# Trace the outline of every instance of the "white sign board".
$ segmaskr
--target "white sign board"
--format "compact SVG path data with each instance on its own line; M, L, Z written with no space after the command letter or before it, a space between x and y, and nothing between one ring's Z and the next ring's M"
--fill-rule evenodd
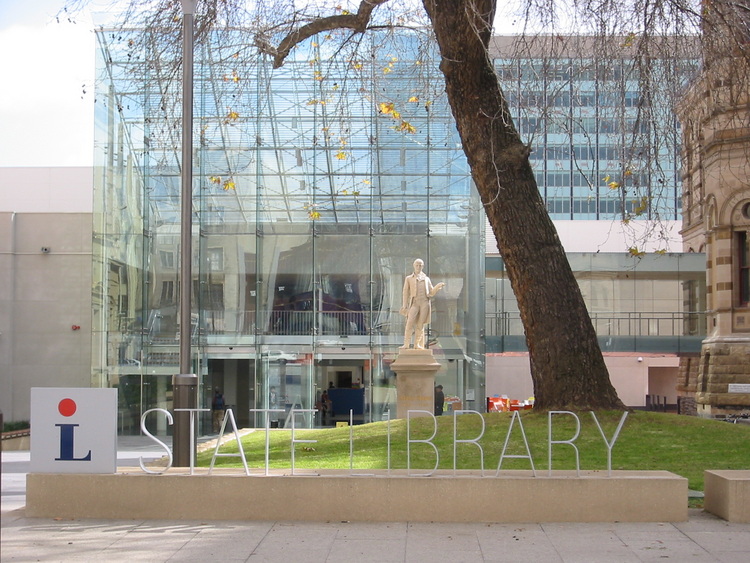
M729 383L728 386L728 393L750 393L750 384Z
M81 388L31 388L31 450L30 469L32 473L116 473L117 449L117 389Z

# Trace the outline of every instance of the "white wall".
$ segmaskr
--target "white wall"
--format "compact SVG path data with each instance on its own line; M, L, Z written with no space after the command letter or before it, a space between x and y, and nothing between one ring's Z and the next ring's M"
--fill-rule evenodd
M0 167L0 212L33 213L91 213L93 209L93 167Z
M676 377L675 372L676 368L668 367L654 367L652 366L649 371L649 394L661 396L661 402L666 397L668 404L673 405L677 403L677 392L675 384Z
M35 387L90 387L91 378L92 184L92 168L0 168L0 405L5 421L29 420L30 415L30 388ZM42 247L48 248L50 252L42 252Z
M672 404L676 403L676 388L678 374L679 358L674 355L626 354L605 354L605 362L609 371L610 379L623 403L630 407L645 407L647 394L655 394L668 397L668 401ZM522 400L534 395L530 371L528 355L519 353L488 354L486 358L486 396L506 395L510 398ZM650 381L653 388L649 388Z
M679 232L682 225L681 221L662 221L657 227L667 235L667 241L656 240L653 234L648 241L644 233L654 226L651 222L634 220L624 225L622 221L593 221L574 220L576 221L553 221L560 239L566 252L626 252L630 247L635 246L647 252L652 252L658 250L665 250L673 252L681 252L683 247ZM488 256L498 254L494 236L487 220L485 220L486 246Z
M527 354L512 353L504 354L486 354L486 379L485 384L486 396L491 397L495 395L506 395L510 398L522 400L533 396L533 386L530 373L529 359Z

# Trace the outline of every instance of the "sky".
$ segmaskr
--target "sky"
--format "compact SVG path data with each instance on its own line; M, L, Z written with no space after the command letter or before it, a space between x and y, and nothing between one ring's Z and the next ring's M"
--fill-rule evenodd
M57 22L55 17L64 5L66 0L0 0L0 167L92 166L93 162L95 41L91 17L87 12L77 16L78 23ZM112 4L112 0L88 0L92 11L101 10L103 6Z
M55 17L65 0L0 0L0 104L0 166L90 166L93 162L93 131L94 101L93 90L95 55L93 25L85 14L79 24L57 23Z

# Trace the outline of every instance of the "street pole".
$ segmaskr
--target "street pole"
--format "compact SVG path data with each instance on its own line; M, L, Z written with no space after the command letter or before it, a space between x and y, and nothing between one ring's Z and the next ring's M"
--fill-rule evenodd
M181 173L181 230L180 253L180 314L179 337L179 374L173 376L173 409L195 408L197 401L197 375L191 373L192 261L192 183L193 169L192 162L193 128L193 83L194 19L196 0L181 0L183 15L182 34L183 38L182 49L183 66L182 79L182 150ZM190 426L190 412L174 412L173 452L174 467L190 467L191 461Z

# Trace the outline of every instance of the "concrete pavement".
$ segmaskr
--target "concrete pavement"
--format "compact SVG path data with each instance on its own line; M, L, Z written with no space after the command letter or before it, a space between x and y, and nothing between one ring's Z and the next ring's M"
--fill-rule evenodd
M29 452L3 452L2 495L2 524L0 540L0 561L150 561L202 561L333 562L470 562L501 561L580 562L694 561L735 563L750 558L750 524L728 523L698 509L690 509L689 522L671 523L515 524L473 523L469 524L419 523L292 522L83 520L33 519L24 517L25 481L29 461ZM155 458L162 456L159 448L145 445L141 439L120 439L117 462L122 466L137 465L138 457ZM451 510L436 502L435 510Z

